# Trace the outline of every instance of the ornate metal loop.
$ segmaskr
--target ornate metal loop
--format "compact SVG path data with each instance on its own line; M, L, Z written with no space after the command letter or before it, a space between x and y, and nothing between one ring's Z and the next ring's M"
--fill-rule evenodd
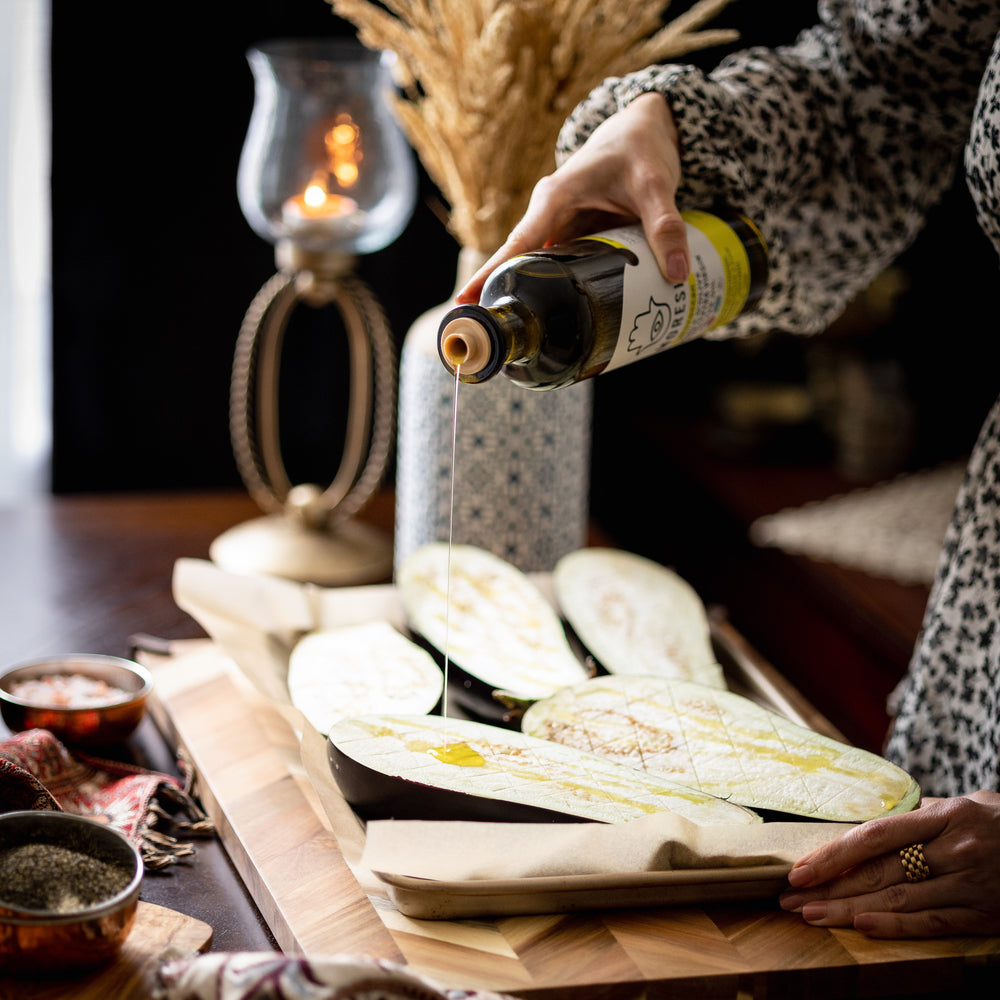
M391 332L376 298L358 277L348 274L339 276L329 295L343 319L348 340L351 390L343 455L335 477L310 506L331 526L357 514L378 490L388 465L393 439L396 390L396 352ZM267 513L283 512L294 486L287 473L280 449L278 411L278 373L284 333L293 309L307 298L294 274L282 271L274 275L258 292L245 315L235 349L230 388L230 435L237 468L252 499Z

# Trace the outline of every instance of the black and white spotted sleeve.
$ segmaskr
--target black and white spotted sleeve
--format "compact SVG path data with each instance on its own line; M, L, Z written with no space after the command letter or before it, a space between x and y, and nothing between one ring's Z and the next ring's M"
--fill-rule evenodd
M824 329L849 300L905 249L922 227L927 211L950 185L967 139L979 84L1000 23L1000 3L980 0L820 0L818 25L803 32L793 45L772 49L749 49L727 59L708 75L691 66L657 66L607 81L578 106L561 132L558 157L564 159L580 146L599 123L644 92L658 91L668 98L681 133L683 181L678 198L682 207L724 201L757 221L770 245L771 274L768 293L759 310L736 321L723 335L769 328L809 334Z

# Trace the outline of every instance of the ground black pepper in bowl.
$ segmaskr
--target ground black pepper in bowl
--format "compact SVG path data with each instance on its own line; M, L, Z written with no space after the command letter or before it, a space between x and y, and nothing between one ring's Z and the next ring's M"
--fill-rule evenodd
M96 819L53 810L32 810L0 813L0 975L65 976L115 959L135 924L144 871L140 851L121 831Z
M129 885L133 873L120 864L60 845L49 843L28 843L0 850L0 900L11 908L59 913L72 912L99 904L115 896ZM58 880L52 878L56 870L59 874Z

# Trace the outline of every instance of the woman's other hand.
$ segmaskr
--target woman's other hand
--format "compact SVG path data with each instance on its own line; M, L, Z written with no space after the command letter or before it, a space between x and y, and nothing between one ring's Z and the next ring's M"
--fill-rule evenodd
M780 900L783 909L800 912L806 922L819 926L851 926L875 938L931 937L958 934L1000 934L1000 793L981 791L968 796L943 799L927 799L913 812L865 822L799 860L788 875L791 888L783 893ZM918 881L908 881L899 851L913 844L921 844L929 875Z
M661 270L669 281L684 281L691 268L685 228L674 199L680 179L680 160L677 129L666 98L659 94L647 92L601 123L586 141L560 168L540 181L533 190L527 211L503 244L463 288L455 300L460 304L477 302L486 279L498 265L516 255L615 226L640 221Z

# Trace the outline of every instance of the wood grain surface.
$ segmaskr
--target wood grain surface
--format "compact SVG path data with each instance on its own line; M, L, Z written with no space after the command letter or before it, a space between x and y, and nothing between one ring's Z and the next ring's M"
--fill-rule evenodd
M378 882L348 863L325 810L305 774L293 720L256 692L210 643L180 644L171 657L151 660L157 684L157 712L197 768L200 793L236 865L282 948L289 953L368 955L407 963L413 970L454 988L485 989L549 1000L630 1000L639 996L716 998L802 996L821 998L943 993L995 979L1000 961L1000 938L958 937L928 941L876 942L854 931L811 927L770 901L446 921L418 920L399 914Z

